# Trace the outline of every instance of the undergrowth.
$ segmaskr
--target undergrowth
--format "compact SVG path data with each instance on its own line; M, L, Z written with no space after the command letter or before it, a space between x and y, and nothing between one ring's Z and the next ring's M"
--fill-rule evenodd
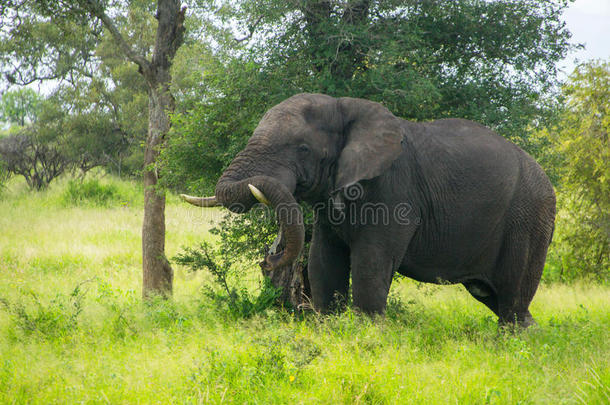
M59 293L47 302L42 302L36 293L32 290L22 291L19 300L11 301L9 299L0 297L0 305L11 317L13 326L11 330L13 337L17 337L15 332L19 331L25 337L36 335L43 338L53 338L72 334L78 327L78 318L81 313L86 291L81 287L89 281L80 282L68 295Z
M207 270L213 277L214 285L208 285L203 287L204 294L213 302L218 309L225 310L234 318L248 318L256 314L264 312L268 309L279 304L278 299L281 295L281 291L272 285L270 280L266 277L262 278L257 292L253 293L245 286L239 283L239 276L236 272L234 256L228 255L225 250L213 248L209 243L204 242L197 248L184 248L183 252L175 256L173 262L185 266L191 271Z
M105 207L115 205L126 205L133 204L136 199L134 195L133 190L122 187L116 182L102 182L97 179L93 178L82 180L70 179L61 195L61 201L63 205L67 207L71 206L86 205Z

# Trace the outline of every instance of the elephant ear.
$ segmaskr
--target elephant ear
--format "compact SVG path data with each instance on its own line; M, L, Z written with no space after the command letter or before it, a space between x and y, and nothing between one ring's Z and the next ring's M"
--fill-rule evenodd
M366 100L346 97L339 99L339 107L343 118L344 136L344 146L338 160L335 181L335 192L362 180L371 179L377 177L389 169L393 161L397 159L403 150L404 131L400 119L394 116L389 110L378 103Z

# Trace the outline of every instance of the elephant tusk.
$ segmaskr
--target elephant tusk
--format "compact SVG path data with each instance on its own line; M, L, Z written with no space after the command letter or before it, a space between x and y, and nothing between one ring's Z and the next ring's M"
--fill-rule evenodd
M251 192L256 199L260 202L266 205L270 206L271 204L270 202L260 190L251 184L247 184Z
M281 249L279 249L280 244L282 240L282 234L281 229L280 229L268 252L269 255L274 255L278 253Z
M217 201L215 196L211 197L197 197L191 196L184 194L180 194L180 198L185 201L196 206L203 207L211 207L220 206L221 204Z

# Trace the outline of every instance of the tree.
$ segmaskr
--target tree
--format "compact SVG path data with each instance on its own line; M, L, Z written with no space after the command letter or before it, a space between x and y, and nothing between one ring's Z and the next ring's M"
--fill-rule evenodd
M570 35L561 19L561 14L568 1L529 0L516 2L511 0L481 1L477 0L439 1L352 0L348 1L316 0L281 3L270 0L265 2L243 2L241 11L252 18L263 13L263 7L278 10L275 15L263 20L260 29L267 37L251 45L262 62L285 75L287 84L308 91L317 91L337 96L355 96L382 102L400 116L419 120L451 116L473 119L495 127L508 136L521 136L526 124L542 112L542 97L557 85L555 63L563 58L570 47L568 42Z
M22 127L18 127L9 132L8 136L0 139L0 159L3 163L6 171L12 175L20 175L24 177L29 187L35 190L41 190L45 188L56 178L72 167L72 161L67 151L70 141L64 128L65 116L53 98L49 98L38 103L36 120Z
M179 0L158 0L155 17L157 21L154 47L150 58L128 42L111 17L126 6L119 1L80 0L70 1L61 0L41 2L29 0L12 0L0 10L2 18L12 22L0 34L0 61L8 82L24 84L42 79L57 78L69 78L72 72L87 74L95 63L93 51L103 27L108 31L127 59L136 64L147 85L149 107L148 130L144 160L145 207L142 234L143 266L143 295L157 294L168 295L172 292L173 272L164 252L165 238L165 195L157 186L159 175L156 162L159 151L163 146L170 125L168 113L174 110L174 100L170 90L171 79L170 68L174 56L183 41L185 10Z
M155 45L151 60L136 52L125 40L99 3L89 0L87 6L90 13L101 20L129 60L137 64L148 85L149 107L149 124L144 161L144 169L145 202L142 234L143 260L143 293L144 297L157 293L167 295L172 293L173 271L165 255L165 194L157 189L158 172L155 166L159 150L163 145L170 127L169 112L173 111L175 106L173 97L170 91L171 77L170 72L171 62L183 40L185 8L181 8L179 0L158 0L156 17L158 21Z
M23 128L19 134L14 134L0 139L0 163L2 166L2 170L11 175L20 175L24 177L29 187L33 189L40 190L46 188L50 182L59 176L70 167L70 162L63 152L60 143L55 141L42 142L39 138L38 134L34 133L31 128Z
M92 168L109 164L114 159L120 159L124 153L129 152L129 138L116 124L111 112L100 107L100 101L87 101L78 91L78 87L61 87L50 96L37 102L36 120L24 126L13 127L4 138L0 140L0 159L3 163L6 173L23 176L30 188L37 190L45 188L56 178L68 170L79 169L83 177ZM86 108L78 105L86 103Z
M223 3L231 16L221 28L235 25L248 34L237 41L219 29L215 39L218 48L187 55L177 75L190 77L198 71L205 72L205 84L195 83L202 91L184 89L176 118L177 131L169 151L172 178L199 191L210 191L221 171L242 147L266 109L291 95L301 92L321 92L336 96L359 97L381 102L397 115L407 119L424 120L448 117L460 117L482 122L529 150L527 127L534 122L544 123L552 110L548 105L559 87L556 65L573 47L569 42L570 34L561 18L568 0L484 1L475 0L441 1L356 0L345 1L325 0L290 1L263 0ZM205 170L205 179L201 178L201 167Z
M63 123L64 131L71 141L66 145L76 167L83 175L93 167L102 166L108 171L119 175L139 173L142 169L143 151L142 145L146 138L146 93L143 80L133 80L140 79L137 69L130 69L124 61L115 69L109 69L111 73L84 80L79 80L67 85L58 86L48 101L52 101L63 111L64 119ZM100 71L104 71L107 63L103 62L100 66ZM124 80L129 83L123 85Z
M21 88L19 89L5 92L1 97L0 102L0 119L10 123L24 127L27 123L35 121L40 100L40 96L33 90L29 88Z
M610 125L610 63L601 61L593 61L577 67L562 90L565 101L565 108L560 112L558 123L553 127L542 131L553 141L551 146L562 158L561 165L558 169L561 177L558 190L559 213L557 223L556 241L553 253L560 256L563 278L571 279L580 276L593 276L605 281L610 280L610 145L609 141Z

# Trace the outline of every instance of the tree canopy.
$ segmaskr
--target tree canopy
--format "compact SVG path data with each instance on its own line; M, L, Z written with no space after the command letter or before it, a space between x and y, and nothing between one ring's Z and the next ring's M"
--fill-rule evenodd
M15 124L23 127L28 123L33 122L36 118L38 111L41 97L32 89L25 87L14 90L5 92L4 92L0 99L0 119L11 124Z
M223 9L212 45L194 44L181 55L184 59L175 65L177 81L204 72L205 83L195 82L196 89L183 92L175 122L176 129L166 161L170 168L166 181L209 192L222 169L243 145L265 110L287 97L300 92L320 92L335 96L359 97L381 102L397 115L407 119L424 120L446 117L458 117L472 119L491 126L505 136L528 148L527 127L534 122L544 122L549 115L551 99L559 87L556 64L573 46L561 15L568 3L564 0L488 1L475 0L439 1L356 0L346 1L316 0L302 1L221 1ZM227 36L226 30L235 24L248 34L239 38ZM201 2L209 7L219 2Z
M558 232L554 250L555 259L559 262L561 277L569 280L585 274L602 280L608 280L610 276L610 146L609 138L610 128L610 63L602 61L594 61L578 66L561 90L566 101L555 125L543 130L543 135L551 140L551 150L559 156L558 170L560 179L558 184L559 210L557 222Z

